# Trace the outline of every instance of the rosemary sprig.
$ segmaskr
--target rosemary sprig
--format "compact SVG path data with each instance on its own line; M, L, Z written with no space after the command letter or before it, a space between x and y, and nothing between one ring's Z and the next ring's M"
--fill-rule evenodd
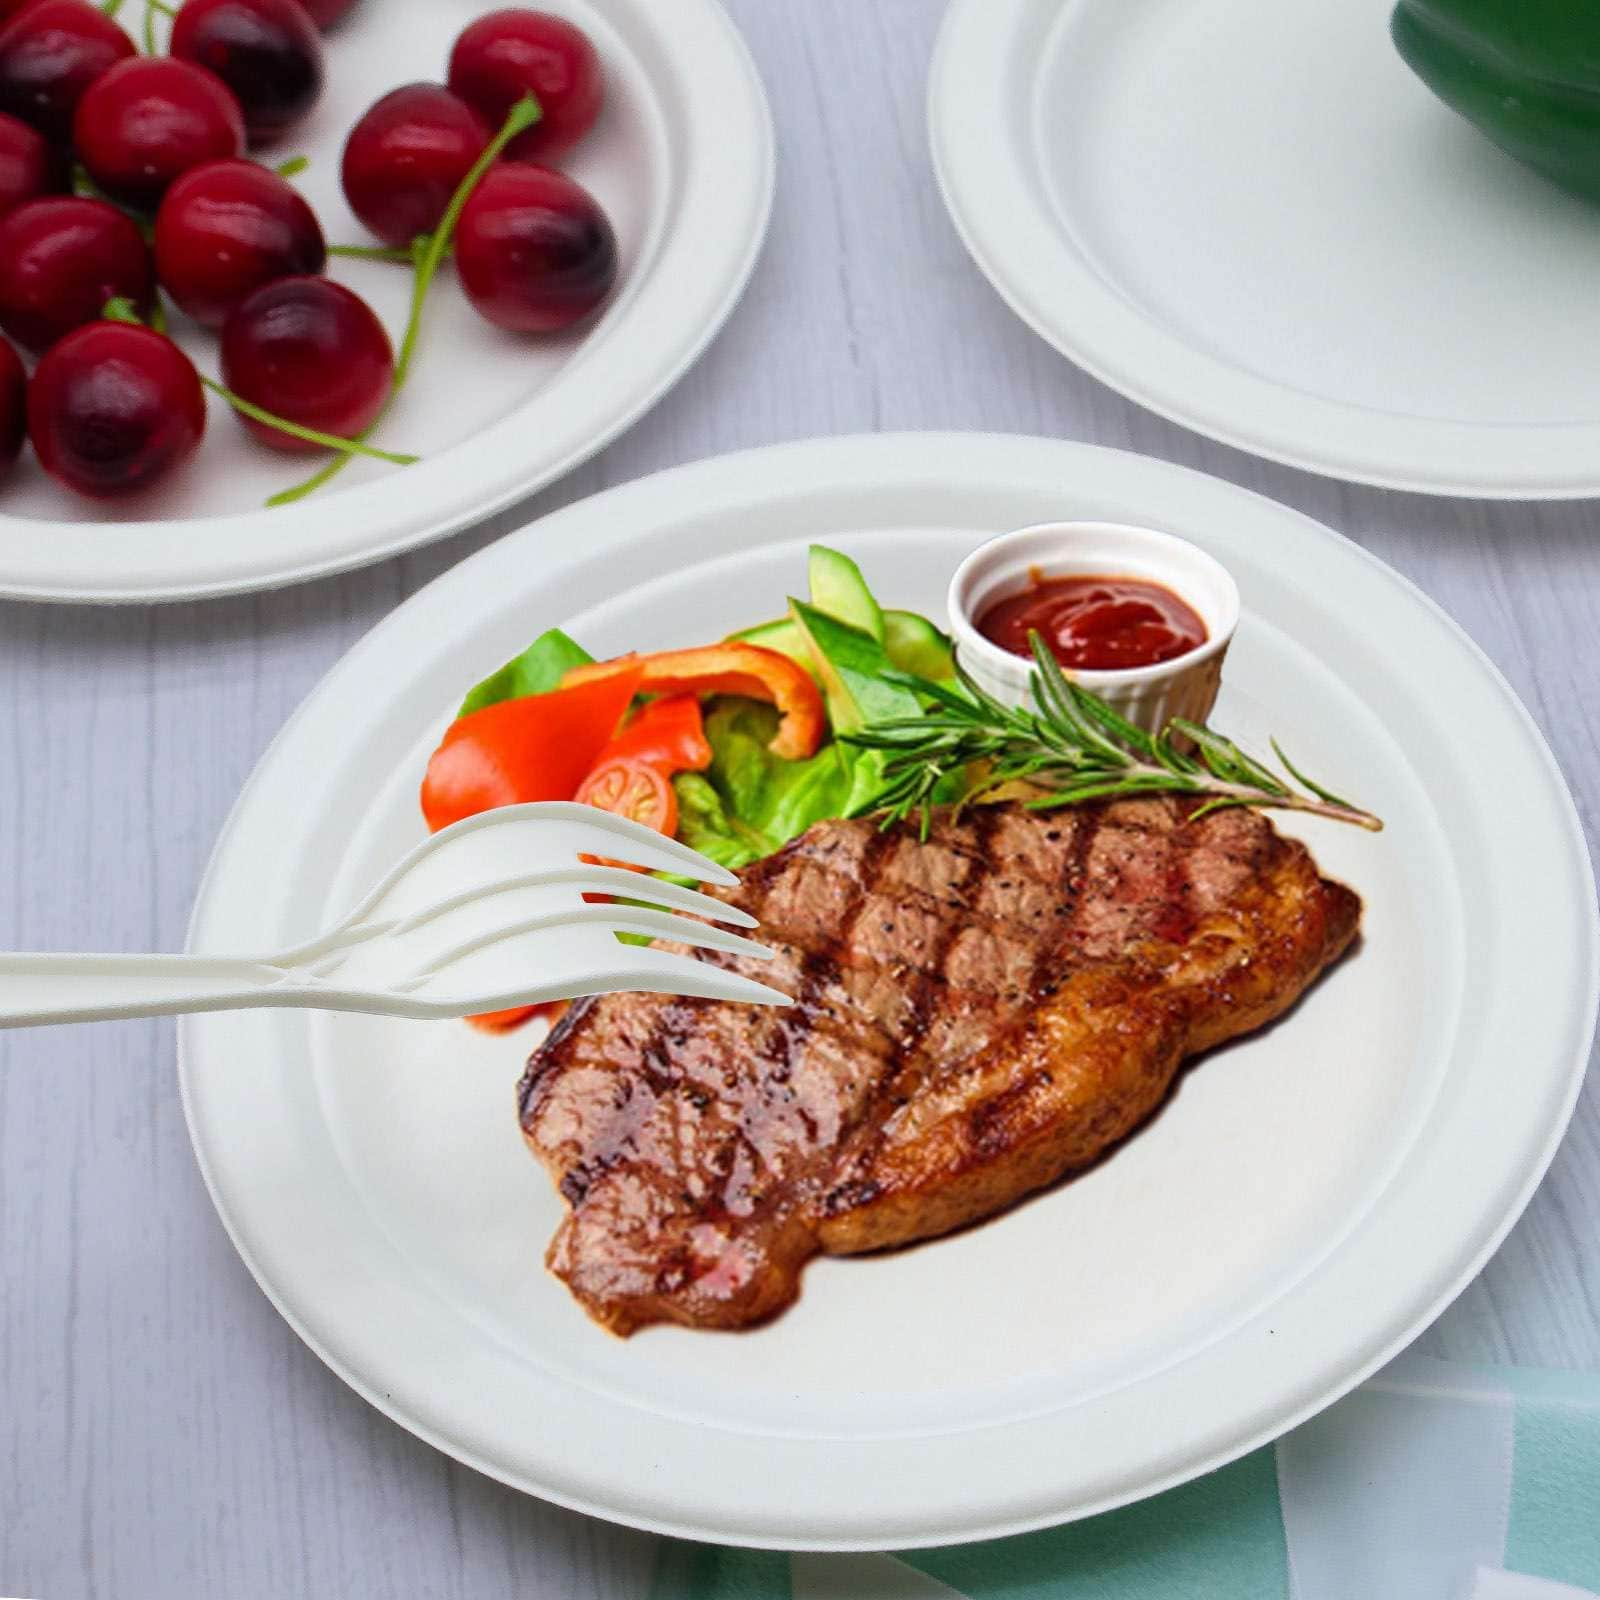
M1176 717L1160 735L1152 735L1130 723L1097 696L1069 680L1038 634L1029 635L1036 664L1030 680L1032 706L1012 709L996 700L957 667L958 688L896 673L894 679L925 698L922 717L886 720L841 737L846 743L884 752L883 787L864 810L883 813L886 827L917 813L926 836L936 788L952 774L969 773L969 786L958 804L966 805L1011 784L1029 784L1046 791L1026 803L1033 809L1046 809L1106 799L1158 794L1191 795L1205 800L1194 815L1235 807L1287 809L1380 831L1382 820L1307 778L1272 740L1283 777L1211 729ZM1193 754L1173 736L1189 740Z

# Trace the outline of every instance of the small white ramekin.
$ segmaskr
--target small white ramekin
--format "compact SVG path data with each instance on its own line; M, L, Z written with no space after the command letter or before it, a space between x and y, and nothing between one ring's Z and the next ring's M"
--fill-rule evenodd
M1236 584L1224 567L1189 541L1153 529L1103 522L1080 521L1042 524L1003 534L982 545L962 562L950 583L948 606L958 662L980 686L1009 707L1028 704L1032 662L998 646L978 632L977 619L994 602L1028 588L1035 577L1095 576L1140 578L1167 586L1193 608L1206 626L1206 642L1183 655L1153 666L1113 671L1072 670L1067 676L1106 701L1126 719L1151 732L1160 732L1175 715L1201 724L1209 716L1220 686L1223 660L1239 621L1240 601Z

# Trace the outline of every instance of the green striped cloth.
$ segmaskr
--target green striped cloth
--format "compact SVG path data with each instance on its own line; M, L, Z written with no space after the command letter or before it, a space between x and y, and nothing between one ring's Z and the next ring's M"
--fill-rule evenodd
M1221 1470L1129 1508L1047 1531L993 1542L880 1556L797 1556L674 1542L664 1551L652 1600L1005 1600L1547 1600L1600 1593L1600 1377L1462 1366L1406 1357L1301 1429Z

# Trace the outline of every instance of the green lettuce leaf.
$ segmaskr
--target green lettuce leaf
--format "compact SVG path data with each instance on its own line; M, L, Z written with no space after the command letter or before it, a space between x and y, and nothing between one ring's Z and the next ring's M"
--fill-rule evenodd
M673 782L679 805L679 822L677 836L681 841L724 867L735 870L759 858L763 852L758 839L731 817L721 795L703 774L687 772L675 775Z
M558 686L565 673L574 667L592 662L594 658L560 629L551 629L544 633L523 652L478 684L468 693L458 713L461 717L504 700L549 692Z
M714 758L704 774L682 773L674 779L680 810L679 839L732 870L771 854L821 819L847 816L853 807L869 802L881 785L882 753L831 743L803 762L774 757L768 747L779 718L771 706L739 697L718 697L709 703L704 725Z

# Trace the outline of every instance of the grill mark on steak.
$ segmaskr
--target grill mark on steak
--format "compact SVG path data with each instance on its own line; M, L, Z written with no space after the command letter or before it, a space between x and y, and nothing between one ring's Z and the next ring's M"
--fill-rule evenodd
M905 1046L910 1047L920 1043L932 1019L932 1008L938 984L943 979L945 962L960 925L953 916L940 919L937 936L925 969L919 969L910 1007L910 1019ZM997 824L994 810L978 812L975 821L977 832L973 850L962 857L966 868L959 883L953 884L949 903L952 909L960 909L993 870L990 851Z
M771 1070L787 1078L789 1060L803 1048L807 1037L829 1013L818 996L823 987L838 980L841 953L847 946L872 893L876 890L885 859L893 842L889 834L881 832L869 839L856 875L852 877L837 930L816 950L803 951L798 988L792 993L793 1006L787 1010L775 1008L770 1012L771 1028L763 1055ZM751 908L759 922L770 892L770 880L759 897L759 908Z
M744 874L740 887L719 893L758 916L772 965L708 956L800 996L788 1013L649 995L616 995L574 1006L531 1060L518 1095L525 1135L571 1206L547 1260L596 1319L623 1334L652 1320L737 1328L774 1316L795 1298L804 1261L820 1250L847 1254L937 1234L988 1215L1105 1152L1155 1109L1184 1056L1265 1022L1285 1009L1354 936L1360 901L1319 876L1309 854L1255 813L1221 812L1193 822L1194 803L1142 799L1043 815L1004 805L936 817L927 842L864 822L826 822Z
M1062 897L1065 927L1070 931L1075 927L1080 911L1088 860L1101 825L1101 812L1072 813L1067 819L1072 831L1071 846L1065 855L1059 890ZM1037 950L1028 985L1030 994L1041 993L1041 981L1050 962L1050 953L1042 944ZM1046 832L1046 840L1051 841L1053 829Z
M956 917L940 917L935 938L924 965L917 966L905 1034L899 1042L906 1059L913 1060L932 1020L933 1001L945 978L945 960L962 924ZM973 819L976 832L972 850L957 853L966 868L945 904L958 913L994 874L994 863L990 852L1000 815L994 807L977 810ZM875 1112L890 1112L909 1101L915 1089L906 1070L891 1074L862 1116L863 1130L846 1146L864 1154L882 1141L887 1123L882 1119L872 1121ZM848 1180L822 1196L819 1208L827 1215L846 1206L866 1204L876 1197L877 1186L869 1181ZM879 835L886 840L891 836L885 831Z
M660 1013L651 1034L639 1044L638 1067L644 1090L656 1098L675 1091L678 1086L670 1067L669 1042L674 1033L681 1036L690 1025L683 1013L697 1002L691 997L672 997ZM632 1152L632 1141L626 1133L603 1142L592 1155L573 1166L559 1179L558 1190L571 1206L580 1204L594 1184ZM625 1079L613 1096L617 1112L626 1111L640 1090ZM525 1103L529 1097L526 1090L520 1097ZM585 1008L592 1003L592 997L583 1002Z
M834 1171L848 1175L825 1191L818 1206L822 1217L834 1217L872 1202L881 1190L877 1182L857 1175L870 1167L892 1135L895 1112L914 1101L924 1084L943 1067L942 1059L920 1049L929 1019L925 1010L919 1027L903 1041L902 1063L872 1109L884 1113L874 1121L868 1119L861 1135L846 1144ZM1017 987L1021 998L1038 995L1045 970L1062 945L1072 943L1081 906L1086 864L1100 830L1100 811L1077 811L1063 824L1040 828L1039 839L1052 847L1068 837L1056 875L1038 880L1051 896L1047 913L1058 927L1058 940L1042 939L1035 943L1025 980ZM988 891L1010 893L1027 873L1026 863L1013 860L1004 868L1011 876L1002 879L991 849L1002 820L1018 815L998 807L974 808L976 838L970 855L971 873L961 887L974 899ZM944 962L962 925L953 917L944 921L934 971L920 985L925 995L953 988Z

